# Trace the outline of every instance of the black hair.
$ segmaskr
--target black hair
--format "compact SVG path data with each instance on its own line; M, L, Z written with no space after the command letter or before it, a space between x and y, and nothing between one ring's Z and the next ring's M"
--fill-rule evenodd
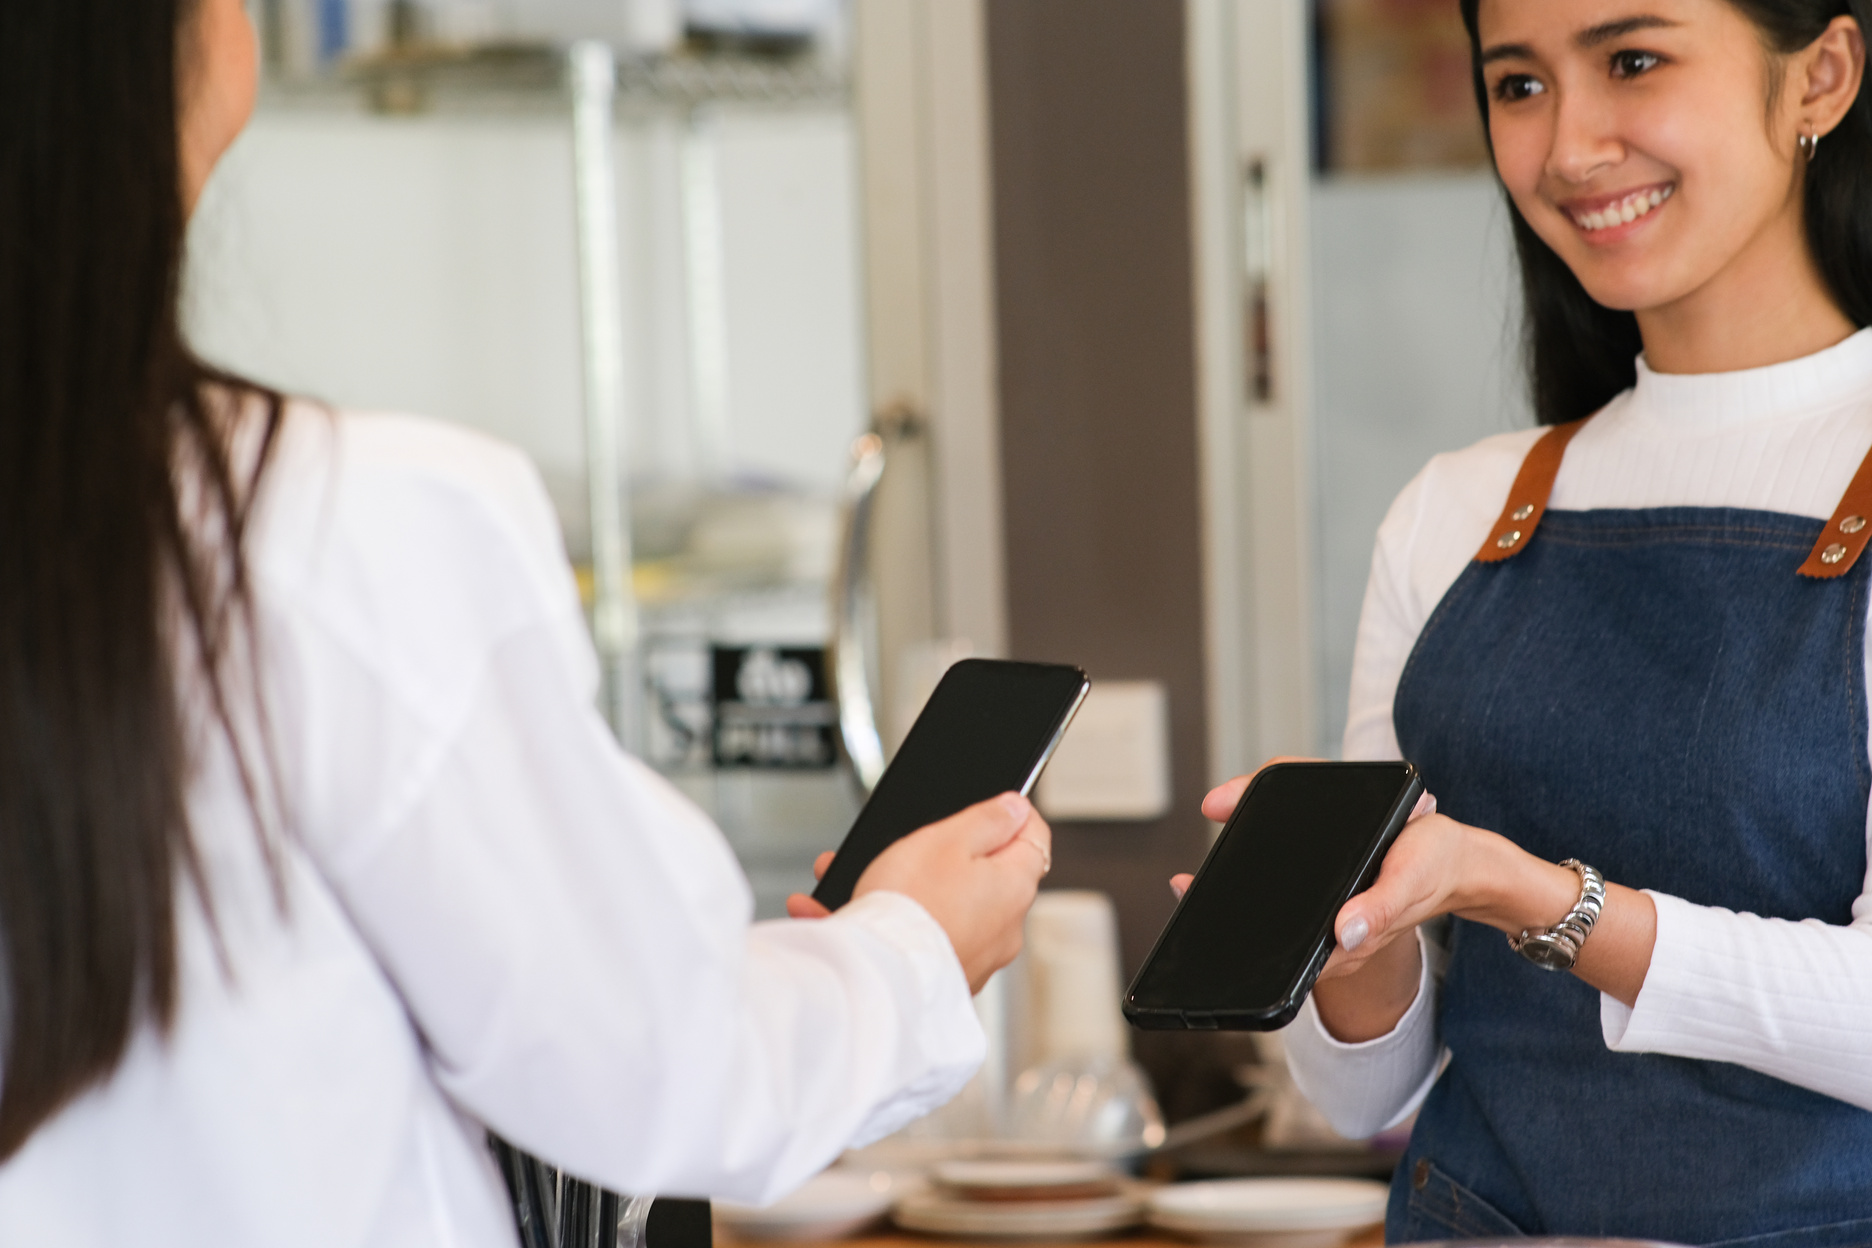
M224 669L250 614L241 539L279 416L279 397L207 367L185 346L177 310L186 216L178 140L178 49L192 32L193 0L8 0L0 6L0 1026L0 1162L14 1154L41 1123L116 1067L138 1026L171 1022L178 999L177 909L184 882L208 900L185 809L197 728L184 714L205 682L207 712L232 735ZM231 449L235 407L265 414L258 454L237 469Z
M1633 313L1608 308L1594 301L1561 258L1535 233L1506 194L1517 252L1524 300L1524 352L1532 404L1540 424L1559 424L1591 414L1635 381L1635 360L1643 345ZM1821 273L1840 309L1857 328L1872 324L1872 95L1862 89L1839 125L1825 137L1822 155L1807 168L1804 211L1807 239ZM1728 0L1756 26L1770 52L1785 55L1809 46L1839 16L1849 16L1871 31L1872 0ZM1489 111L1477 20L1479 0L1459 0L1471 43L1474 88L1486 133Z

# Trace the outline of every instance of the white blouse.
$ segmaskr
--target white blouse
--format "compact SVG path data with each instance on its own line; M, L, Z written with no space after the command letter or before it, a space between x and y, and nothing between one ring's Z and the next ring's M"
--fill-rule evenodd
M304 1245L308 1248L512 1247L515 1237L503 1187L483 1143L484 1126L578 1174L627 1193L775 1198L851 1146L886 1133L951 1097L985 1051L966 981L943 930L908 897L874 893L824 921L751 924L751 894L725 841L704 815L655 774L618 750L593 708L596 670L549 501L522 456L482 437L416 419L332 414L296 404L268 479L251 553L260 621L259 663L289 831L278 846L278 900L224 749L207 754L191 794L194 831L209 873L213 921L181 890L181 1007L172 1033L140 1032L116 1073L50 1119L0 1171L0 1244L81 1247Z
M1774 366L1726 374L1663 376L1639 361L1636 387L1615 398L1568 446L1549 505L1563 509L1711 506L1766 510L1820 519L1829 518L1872 443L1872 329L1814 355ZM1780 920L1693 904L1656 892L1657 935L1649 973L1633 1008L1601 995L1601 1026L1608 1049L1732 1062L1872 1110L1872 880L1867 880L1847 926ZM1433 459L1397 498L1380 527L1358 632L1344 752L1351 760L1400 757L1391 714L1400 674L1427 618L1487 537L1526 453L1543 431L1528 430L1494 437ZM1360 1044L1342 1044L1325 1032L1311 1000L1285 1036L1296 1082L1343 1134L1361 1138L1404 1119L1425 1097L1441 1062L1435 1019L1437 950L1428 946L1418 997L1391 1034Z

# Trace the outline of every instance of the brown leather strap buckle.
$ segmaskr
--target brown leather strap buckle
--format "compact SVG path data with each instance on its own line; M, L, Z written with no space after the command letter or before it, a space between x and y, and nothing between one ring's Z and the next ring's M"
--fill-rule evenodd
M1568 442L1592 417L1582 419L1551 427L1534 445L1523 462L1502 512L1475 558L1476 562L1493 563L1509 559L1527 547L1544 515Z
M1845 574L1856 564L1872 535L1872 452L1861 463L1840 502L1799 571L1800 575L1819 579L1834 578Z

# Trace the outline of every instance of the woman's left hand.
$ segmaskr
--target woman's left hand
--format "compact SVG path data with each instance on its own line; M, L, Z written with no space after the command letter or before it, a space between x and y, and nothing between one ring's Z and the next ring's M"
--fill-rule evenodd
M1530 854L1500 834L1461 823L1439 813L1414 819L1394 843L1373 886L1343 906L1334 924L1339 943L1320 978L1350 976L1427 919L1448 914L1491 926L1509 936L1558 924L1580 899L1581 883L1576 871ZM1656 907L1644 893L1608 881L1602 914L1572 971L1584 981L1630 1006L1634 1003L1648 971L1656 928Z
M1322 971L1321 980L1353 975L1396 940L1414 935L1417 925L1449 913L1488 922L1490 884L1499 879L1503 849L1544 866L1497 835L1436 813L1414 817L1393 844L1372 887L1348 901L1335 920L1336 948ZM1576 887L1561 901L1552 921L1564 916L1577 896L1577 877L1569 870L1557 867Z
M1464 833L1481 832L1434 814L1415 815L1389 851L1374 886L1350 900L1334 921L1337 946L1320 975L1324 980L1354 973L1393 941L1413 934L1416 924L1450 911L1444 907L1469 847ZM1202 808L1206 817L1217 822L1227 821L1254 775L1244 775L1222 784L1206 795ZM1171 878L1171 886L1180 898L1194 877L1184 873ZM1284 756L1269 760L1269 764L1310 760ZM1422 804L1434 812L1434 800Z
M1510 934L1558 923L1579 899L1580 885L1576 872L1536 857L1498 834L1433 812L1412 819L1388 852L1374 885L1342 906L1334 924L1337 946L1320 975L1322 1013L1331 1000L1355 995L1336 989L1334 981L1346 980L1346 990L1361 982L1410 979L1414 995L1415 950L1392 949L1423 922L1447 914L1483 923ZM1574 970L1585 981L1630 1006L1642 987L1655 937L1655 907L1643 893L1608 882L1605 909ZM1204 801L1203 811L1210 819L1225 820L1252 777L1241 777L1213 790ZM1388 1017L1400 1003L1361 1003ZM1171 881L1179 896L1191 878L1182 874Z

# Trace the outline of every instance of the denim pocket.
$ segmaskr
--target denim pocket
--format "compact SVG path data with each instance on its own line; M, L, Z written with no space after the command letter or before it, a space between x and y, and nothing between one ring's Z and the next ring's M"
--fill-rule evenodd
M1493 1235L1522 1237L1526 1233L1491 1204L1455 1180L1426 1158L1419 1158L1405 1179L1408 1187L1403 1228L1388 1228L1387 1242L1396 1243L1453 1238L1475 1238Z

